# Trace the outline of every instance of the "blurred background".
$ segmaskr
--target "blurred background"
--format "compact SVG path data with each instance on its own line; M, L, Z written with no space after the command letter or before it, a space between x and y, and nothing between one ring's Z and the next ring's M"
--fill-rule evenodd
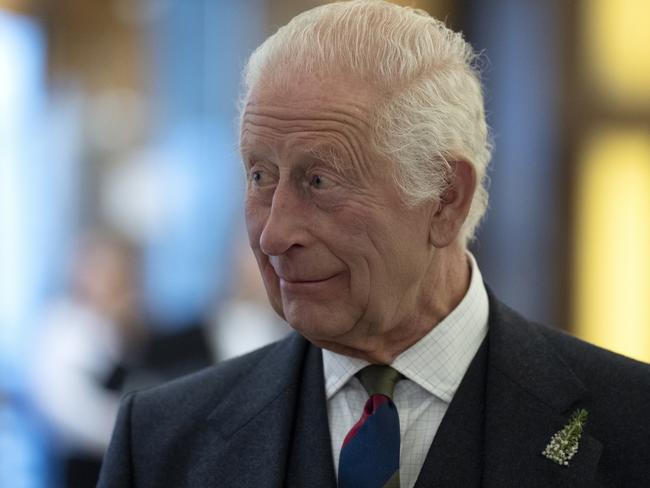
M282 336L288 330L269 310L244 236L242 208L243 179L236 146L236 106L239 76L248 54L267 36L299 12L324 2L305 0L0 0L0 487L94 487L99 461L108 441L120 396L130 389L152 385L243 352ZM552 324L588 340L637 359L650 361L650 2L643 0L424 0L399 3L420 7L443 19L481 51L488 112L496 147L491 170L491 207L473 248L486 280L499 297L534 320Z

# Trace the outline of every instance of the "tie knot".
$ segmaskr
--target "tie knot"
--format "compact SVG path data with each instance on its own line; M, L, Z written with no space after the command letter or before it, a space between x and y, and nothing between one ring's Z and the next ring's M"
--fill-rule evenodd
M370 396L377 394L382 394L392 399L393 391L396 383L402 378L401 374L390 366L382 365L369 365L356 374L358 378Z

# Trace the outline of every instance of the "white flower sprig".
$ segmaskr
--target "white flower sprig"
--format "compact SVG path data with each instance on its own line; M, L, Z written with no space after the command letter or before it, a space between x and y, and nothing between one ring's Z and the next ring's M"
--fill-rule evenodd
M562 466L568 466L570 461L578 451L580 439L589 413L583 409L578 409L573 414L570 420L561 430L554 434L551 440L542 453L548 459Z

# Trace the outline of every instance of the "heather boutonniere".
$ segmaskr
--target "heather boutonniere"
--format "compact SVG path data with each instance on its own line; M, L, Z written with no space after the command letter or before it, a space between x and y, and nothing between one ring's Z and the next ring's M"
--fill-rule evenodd
M542 453L546 458L562 466L568 466L570 461L578 451L579 444L588 415L587 411L583 409L578 409L572 415L570 420L561 430L554 434L550 441Z

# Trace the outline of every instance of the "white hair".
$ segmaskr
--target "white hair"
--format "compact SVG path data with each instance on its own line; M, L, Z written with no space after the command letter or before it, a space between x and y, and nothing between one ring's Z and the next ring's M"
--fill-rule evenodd
M461 236L467 241L473 238L475 230L486 210L488 200L486 171L491 155L491 146L485 116L476 54L460 33L456 33L423 11L399 6L380 0L354 0L327 4L301 13L270 37L252 54L244 71L242 109L254 87L259 83L289 86L296 73L340 76L345 74L367 83L383 95L380 103L372 108L373 144L379 153L396 163L395 179L407 203L415 205L429 199L439 199L446 189L452 169L451 161L465 160L474 166L477 178L477 188Z

